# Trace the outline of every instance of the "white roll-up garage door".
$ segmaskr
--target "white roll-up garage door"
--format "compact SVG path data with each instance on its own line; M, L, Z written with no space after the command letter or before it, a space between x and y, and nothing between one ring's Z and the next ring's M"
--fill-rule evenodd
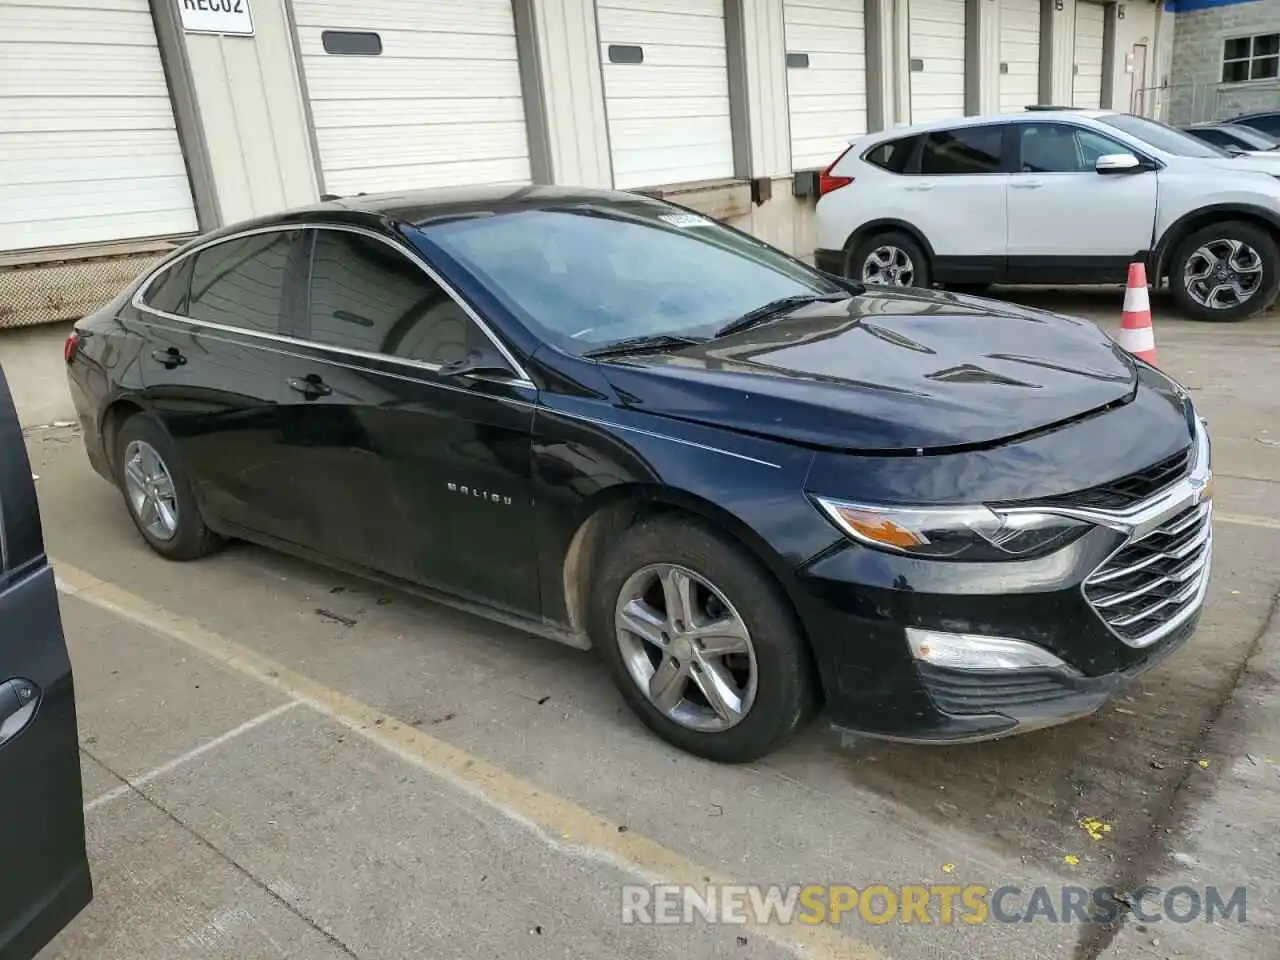
M1079 108L1097 108L1101 106L1105 9L1102 5L1077 0L1076 9L1074 49L1074 68L1072 105Z
M1001 0L1000 19L1000 52L999 107L1001 113L1019 112L1039 102L1039 90L1041 18L1040 0Z
M608 128L615 186L622 189L655 186L732 177L734 173L723 0L598 0L597 7Z
M0 250L9 251L183 235L198 230L190 186L147 0L27 0L19 4L0 2Z
M294 0L294 11L325 191L341 195L471 184L518 183L530 181L529 151L511 0L433 0L424 3L399 0Z
M828 166L847 147L849 139L867 132L867 87L864 0L784 0L784 22L787 57L787 85L792 166L796 171Z
M965 18L966 0L909 0L909 37L911 122L916 123L962 117L965 111Z

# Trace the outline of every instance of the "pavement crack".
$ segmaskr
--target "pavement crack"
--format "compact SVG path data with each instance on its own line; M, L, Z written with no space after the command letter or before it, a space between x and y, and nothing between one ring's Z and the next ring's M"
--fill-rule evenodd
M138 797L193 838L207 850L228 864L237 872L334 947L352 960L361 960L358 954L336 935L304 913L248 868L221 850L210 840L163 805L146 791L130 781L127 777L88 749L82 743L79 748L85 755L104 768L128 787L128 792Z
M1150 821L1145 841L1133 856L1121 861L1104 886L1115 891L1116 905L1121 908L1110 922L1083 925L1073 955L1073 960L1098 960L1116 938L1131 913L1125 902L1128 893L1147 883L1167 856L1168 839L1181 819L1187 799L1186 786L1197 769L1196 758L1204 755L1206 743L1240 684L1250 662L1260 649L1263 640L1280 615L1280 583L1276 583L1269 606L1241 660L1184 757L1182 774L1168 785L1152 808L1155 812Z

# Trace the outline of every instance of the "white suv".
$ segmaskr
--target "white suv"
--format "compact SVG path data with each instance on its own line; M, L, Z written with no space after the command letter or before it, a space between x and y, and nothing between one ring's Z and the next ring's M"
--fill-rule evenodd
M1142 117L1111 111L1031 108L1024 114L969 118L898 128L859 138L819 177L817 267L864 282L976 290L995 282L1044 284L1124 282L1129 262L1144 261L1152 284L1167 282L1184 313L1201 320L1239 320L1268 308L1280 292L1280 172L1271 160L1234 156L1170 127Z

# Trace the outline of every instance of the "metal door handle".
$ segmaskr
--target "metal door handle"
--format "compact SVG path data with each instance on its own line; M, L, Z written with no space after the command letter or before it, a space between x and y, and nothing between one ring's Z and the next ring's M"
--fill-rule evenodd
M304 378L291 377L286 380L288 387L310 399L332 394L332 388L325 384L317 374L310 374Z
M1028 181L1014 180L1009 183L1014 189L1039 189L1045 184L1041 181Z
M151 353L152 358L163 365L167 369L173 369L178 366L184 365L187 361L184 355L175 347L170 347L165 350L156 350Z
M11 679L0 684L0 746L17 736L29 723L36 711L39 700L38 692L34 684L24 679Z

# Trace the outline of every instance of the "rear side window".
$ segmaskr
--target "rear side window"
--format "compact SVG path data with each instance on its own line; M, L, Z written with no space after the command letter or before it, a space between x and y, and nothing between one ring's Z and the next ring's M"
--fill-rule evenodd
M919 139L917 135L887 142L874 147L863 156L864 161L888 171L896 173L903 173Z
M189 300L185 315L195 320L221 324L254 332L275 334L280 332L286 284L292 257L301 236L299 231L257 234L217 244L194 255Z
M180 315L185 313L189 293L192 268L194 261L192 257L186 257L174 266L157 275L148 287L143 299L146 305L163 312Z
M1220 146L1224 146L1235 142L1234 138L1230 137L1221 131L1209 129L1199 129L1192 132L1197 138Z
M1002 148L1004 125L984 125L927 134L921 156L920 171L921 175L963 175L997 173L1001 171Z
M316 231L309 298L309 333L312 340L322 344L441 365L464 358L470 350L479 347L484 336L459 304L414 262L384 242L348 231L322 230Z

